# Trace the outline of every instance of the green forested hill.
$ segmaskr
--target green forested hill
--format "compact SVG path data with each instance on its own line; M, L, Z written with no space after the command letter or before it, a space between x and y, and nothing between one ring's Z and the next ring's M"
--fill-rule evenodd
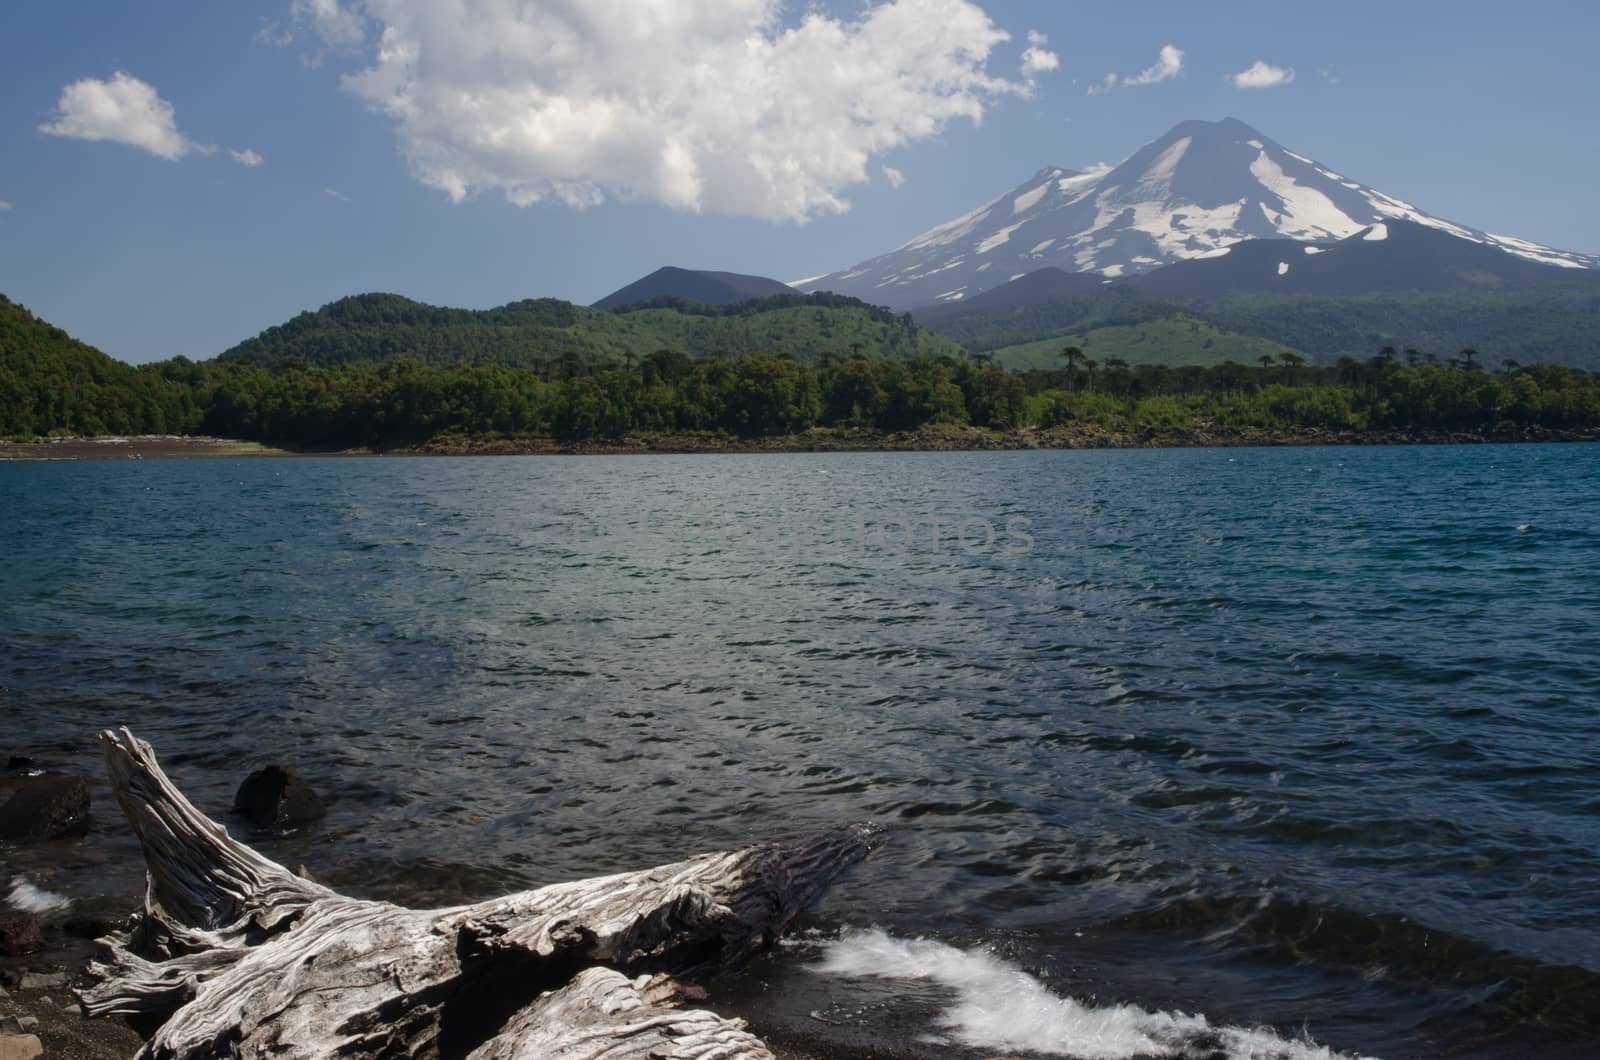
M154 368L136 368L112 358L31 314L28 310L0 294L0 437L46 435L54 431L86 435L178 432L189 430L198 419L189 390L165 380Z
M992 353L998 363L1019 367L1043 365L1064 345L1079 345L1092 357L1175 366L1231 359L1248 363L1263 355L1294 351L1312 361L1332 363L1341 357L1365 358L1387 346L1412 349L1445 361L1467 347L1477 350L1489 365L1511 360L1600 370L1600 289L1560 287L1525 291L1449 291L1333 296L1237 295L1220 299L1172 300L1116 286L1094 295L934 321L930 327L974 350Z
M1062 347L1077 346L1096 361L1121 359L1131 364L1158 364L1170 367L1216 364L1226 360L1253 364L1262 357L1301 352L1291 345L1224 326L1204 312L1124 286L1112 286L1090 294L1042 303L1010 306L959 317L936 320L929 326L977 352L989 353L998 365L1017 371L1059 367Z
M553 299L527 300L483 311L436 307L387 293L352 296L296 317L224 352L219 359L272 365L296 360L319 366L372 362L406 354L435 367L462 363L537 368L574 356L587 363L605 363L667 349L698 356L763 352L806 360L860 353L897 358L959 353L959 344L918 327L909 320L853 300L830 295L783 295L725 306L707 306L664 297L617 311L596 310Z
M1468 347L1478 350L1488 363L1498 365L1502 360L1563 365L1591 370L1600 369L1600 289L1553 289L1507 292L1459 291L1304 298L1245 294L1199 306L1199 310L1223 329L1270 338L1328 364L1341 356L1364 357L1386 346L1410 348L1445 359Z
M667 349L593 365L567 352L531 369L460 361L437 367L396 348L393 356L315 366L291 350L316 351L311 343L281 343L271 365L240 358L195 363L181 358L136 368L116 361L0 298L0 436L195 433L311 448L443 446L448 450L519 439L612 440L632 434L759 438L828 430L914 431L926 427L1064 430L1107 442L1160 432L1231 431L1236 438L1262 440L1256 432L1327 430L1346 432L1466 431L1516 438L1543 431L1579 438L1600 428L1600 375L1553 365L1489 368L1487 355L1413 364L1395 352L1318 368L1287 352L1255 364L1122 365L1109 352L1110 341L1170 352L1210 342L1223 357L1230 337L1197 318L1182 315L1090 328L1082 338L1092 360L1018 374L974 358L846 356L805 361L759 352L697 358ZM302 335L332 336L322 355L340 354L352 333L374 350L400 334L438 331L502 342L505 330L560 329L562 314L585 315L564 303L523 303L477 318L404 301L350 307L368 314L362 328L330 329L312 313L298 322ZM787 301L717 309L651 304L623 323L662 335L665 328L694 328L702 342L762 341L762 318L774 315L818 343L819 353L848 338L827 299ZM921 341L920 334L886 312L849 306L851 327L888 345Z
M782 295L724 307L710 307L661 298L623 311L621 316L661 337L660 347L702 355L719 352L738 354L762 352L813 362L827 358L842 359L857 354L895 359L961 355L961 344L916 325L909 317L836 295L820 294L805 296Z
M989 351L996 365L1015 371L1059 368L1063 347L1078 346L1088 358L1100 362L1120 360L1132 365L1145 364L1171 367L1216 365L1225 361L1254 365L1264 356L1275 359L1291 353L1310 360L1301 350L1278 342L1221 328L1207 317L1182 313L1134 323L1101 323L1055 335L1048 339L1002 347Z
M929 327L974 352L985 352L1098 328L1137 324L1182 315L1184 307L1131 287L1115 285L1087 294L1065 297L1048 301L979 309L975 312L955 313L957 306L937 307L941 312L928 314Z

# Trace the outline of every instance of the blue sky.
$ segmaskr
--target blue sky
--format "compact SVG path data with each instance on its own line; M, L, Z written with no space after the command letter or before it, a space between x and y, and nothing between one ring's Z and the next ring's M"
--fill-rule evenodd
M512 0L274 0L266 3L10 1L0 61L0 292L111 354L136 363L173 355L207 358L268 326L347 294L381 289L448 306L487 307L538 295L589 302L663 264L751 272L788 280L824 273L880 253L1019 184L1043 166L1116 162L1183 119L1237 116L1287 146L1439 216L1567 249L1600 254L1600 225L1591 190L1600 167L1600 97L1591 74L1600 7L1589 3L1047 3L1018 0L903 0L874 4L773 5L772 0L553 0L520 17ZM1261 62L1286 73L1273 87L1239 88L1227 78ZM1182 49L1180 68L1158 62L1164 45Z

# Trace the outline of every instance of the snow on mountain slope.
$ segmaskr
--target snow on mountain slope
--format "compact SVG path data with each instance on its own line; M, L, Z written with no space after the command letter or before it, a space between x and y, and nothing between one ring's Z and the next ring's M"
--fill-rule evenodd
M1274 142L1231 117L1220 122L1186 121L1118 165L1080 172L1048 167L1011 192L915 238L894 251L845 270L801 283L801 290L830 290L901 309L959 300L1046 266L1114 278L1135 275L1175 262L1212 256L1245 239L1276 238L1326 242L1371 229L1370 238L1380 238L1385 220L1411 221L1542 264L1575 269L1600 269L1600 259L1480 231L1433 217L1407 202L1365 186Z

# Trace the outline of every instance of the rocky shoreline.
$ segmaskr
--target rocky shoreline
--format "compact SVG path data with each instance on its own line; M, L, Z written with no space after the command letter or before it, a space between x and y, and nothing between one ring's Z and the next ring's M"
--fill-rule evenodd
M137 893L79 895L76 900L37 886L42 866L59 867L63 875L94 874L102 854L90 849L94 829L111 825L93 820L90 760L68 762L54 754L10 756L0 777L0 850L7 868L0 880L0 1060L30 1060L34 1057L109 1060L133 1056L143 1039L121 1020L86 1020L71 988L80 982L83 965L95 953L94 939L108 933L140 904Z
M288 451L250 442L205 436L152 435L43 439L33 442L0 441L0 462L23 461L140 460L151 459L279 456L293 455Z
M48 440L35 443L0 442L0 462L23 461L242 457L595 455L1010 451L1033 450L1425 445L1600 442L1600 429L1581 431L1537 429L1499 432L1383 431L1341 431L1312 428L1269 431L1210 426L1122 432L1081 425L1067 425L1044 429L994 430L974 427L930 426L902 433L865 429L816 428L799 434L750 438L711 434L639 434L607 439L565 440L550 438L479 439L447 434L417 445L378 449L328 450L276 448L255 443L210 437L152 436Z
M143 877L144 866L91 749L57 747L11 756L0 770L0 897L0 1060L124 1060L137 1054L145 1038L121 1018L87 1019L73 990L89 984L84 967L98 954L96 940L119 928L144 900L133 883ZM321 805L297 771L268 768L245 778L234 810L242 827L269 828L315 820ZM771 1047L779 1060L888 1060L932 1055L917 1046L843 1048L792 1024L763 1027L759 1003L736 1014L748 1019L757 1033L772 1035Z
M629 435L621 438L566 441L545 438L484 440L445 436L419 446L384 451L389 455L615 455L729 453L929 452L1171 448L1470 444L1600 441L1600 431L1433 432L1415 431L1331 431L1314 428L1270 432L1213 427L1158 431L1118 432L1083 426L1062 426L1045 429L993 430L972 427L932 426L905 432L887 433L874 430L819 428L793 435L753 438L712 435Z

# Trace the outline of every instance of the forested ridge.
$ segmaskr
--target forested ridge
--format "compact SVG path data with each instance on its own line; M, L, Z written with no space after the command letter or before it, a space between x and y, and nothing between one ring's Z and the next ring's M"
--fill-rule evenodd
M141 433L182 433L196 429L201 414L191 389L164 378L160 366L135 367L116 360L34 316L24 308L0 294L0 437L28 437L53 434L90 435Z
M820 427L903 431L943 424L999 429L1068 426L1119 433L1219 428L1237 431L1448 432L1586 431L1600 428L1600 375L1558 365L1522 365L1469 349L1447 358L1388 348L1369 358L1315 367L1294 352L1208 366L1134 364L1066 346L1050 367L1019 373L1000 368L982 353L896 356L881 350L823 349L811 359L761 352L694 357L668 348L601 362L571 349L526 368L490 362L434 364L410 351L380 359L314 364L296 356L260 363L245 354L203 362L178 359L136 367L122 364L0 298L0 436L18 439L70 434L200 433L309 449L404 448L446 436L479 440L530 437L583 440L638 434L708 434L750 438L792 434ZM541 300L490 311L513 321L558 321L589 311ZM642 312L675 312L692 321L740 321L761 316L753 307L677 307L653 304ZM401 325L459 312L400 302L350 309L395 313ZM904 319L877 310L876 325L904 329ZM796 295L803 303L782 310L812 312L827 307ZM472 317L472 327L500 325Z
M403 355L439 367L465 363L527 368L548 375L557 359L574 355L590 363L623 360L670 348L696 356L763 352L812 361L828 353L858 349L885 356L908 357L959 353L959 344L917 326L911 319L837 294L778 295L727 305L705 305L665 296L614 310L597 310L554 299L528 299L485 311L436 307L393 294L354 295L298 316L220 354L220 360L271 365L292 361L325 366L380 360Z
M1066 344L1078 345L1093 357L1156 360L1170 364L1215 363L1228 357L1247 361L1286 349L1313 360L1329 363L1341 356L1364 357L1387 345L1416 347L1445 357L1469 346L1494 351L1501 359L1560 364L1594 370L1600 367L1600 290L1591 285L1523 290L1456 290L1348 295L1237 294L1218 298L1178 299L1158 296L1131 286L1111 285L1090 294L956 315L946 306L929 319L929 327L973 351L992 353L998 363L1017 368L1036 367Z

